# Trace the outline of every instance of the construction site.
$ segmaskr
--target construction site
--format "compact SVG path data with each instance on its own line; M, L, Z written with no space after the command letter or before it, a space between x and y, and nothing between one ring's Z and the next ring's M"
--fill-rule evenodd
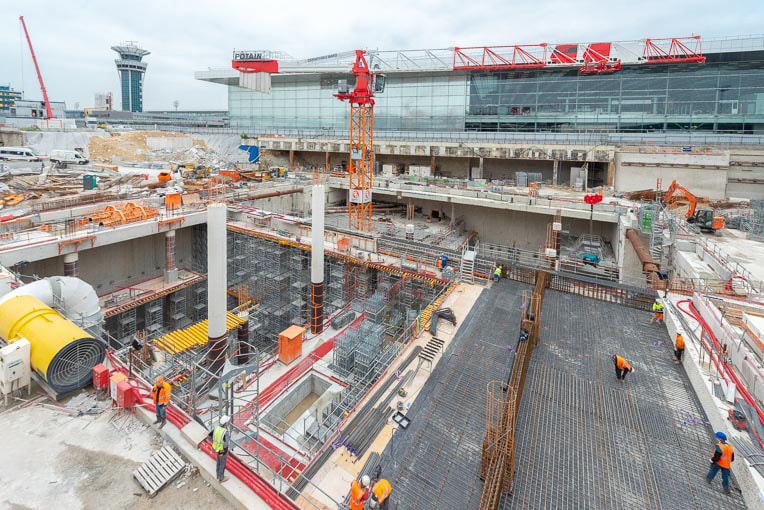
M752 111L737 107L722 116L717 105L690 122L711 124L707 133L623 132L635 116L589 119L596 132L540 132L568 112L533 110L517 99L515 118L501 129L503 112L467 108L459 131L394 123L394 90L422 86L423 75L448 88L458 79L481 98L488 93L483 78L506 73L500 81L522 81L526 70L596 80L638 74L722 66L735 48L716 51L713 40L701 50L693 38L557 46L474 48L406 52L354 51L299 61L274 52L235 52L230 68L197 72L198 79L230 87L231 116L242 123L234 129L100 129L24 131L0 128L0 142L19 154L0 153L0 419L7 431L0 475L0 506L13 509L72 508L480 509L539 508L764 508L764 129L756 126L764 83ZM300 109L300 87L325 94L337 124L282 125L274 112L270 126L260 125L265 102L294 93ZM715 448L724 443L734 450L729 487L705 478ZM743 49L764 78L764 37ZM737 133L723 132L732 115L747 115ZM665 112L664 123L679 126L683 112ZM639 46L643 58L630 60L626 48ZM225 443L225 477L217 468ZM382 480L392 488L380 497Z

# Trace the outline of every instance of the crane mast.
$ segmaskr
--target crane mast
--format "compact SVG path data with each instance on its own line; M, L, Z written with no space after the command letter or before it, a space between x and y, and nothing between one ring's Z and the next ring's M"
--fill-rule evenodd
M381 92L384 86L384 77L379 81L380 74L371 72L367 63L364 50L356 50L356 59L351 72L356 77L355 88L351 91L341 85L334 96L341 100L350 102L350 155L348 168L349 176L348 205L348 228L361 231L370 231L372 222L372 195L374 155L373 146L374 124L374 91Z

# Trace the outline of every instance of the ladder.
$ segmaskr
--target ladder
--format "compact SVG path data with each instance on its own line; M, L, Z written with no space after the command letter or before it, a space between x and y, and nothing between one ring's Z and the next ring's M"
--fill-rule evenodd
M460 281L470 283L474 283L474 270L477 250L467 244L464 245L462 252L460 266Z

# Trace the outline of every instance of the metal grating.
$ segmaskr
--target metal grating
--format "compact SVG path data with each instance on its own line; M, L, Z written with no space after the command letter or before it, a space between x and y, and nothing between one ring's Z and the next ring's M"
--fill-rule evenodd
M49 385L56 391L64 393L83 387L92 381L92 370L95 365L102 362L105 356L105 343L90 337L76 340L62 348L53 358L46 372L46 379Z
M559 292L547 291L542 314L541 341L534 351L519 413L516 435L516 474L513 494L504 496L500 508L602 508L623 509L662 508L666 509L745 508L739 492L730 497L722 494L718 479L711 488L702 481L714 443L711 430L682 369L672 363L671 346L663 327L649 325L649 313ZM616 382L611 357L616 351L635 363L636 371L623 383Z
M501 378L512 355L509 346L515 342L520 313L521 290L528 287L510 280L504 280L484 291L466 318L459 321L462 325L406 415L413 421L407 430L399 430L384 452L382 460L383 474L394 485L391 508L442 509L477 509L482 490L479 474L485 426L486 386L489 381Z

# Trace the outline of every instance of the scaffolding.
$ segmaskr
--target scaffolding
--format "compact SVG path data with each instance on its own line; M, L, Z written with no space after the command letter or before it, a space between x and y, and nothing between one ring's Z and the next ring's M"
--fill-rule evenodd
M150 339L161 335L164 329L163 324L163 304L161 299L157 299L151 301L144 306L144 327Z

